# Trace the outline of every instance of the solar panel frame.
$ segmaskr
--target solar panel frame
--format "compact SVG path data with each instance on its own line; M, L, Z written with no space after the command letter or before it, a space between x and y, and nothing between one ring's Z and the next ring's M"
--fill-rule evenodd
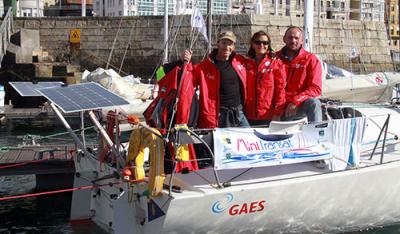
M60 87L65 83L58 81L53 81L49 82L45 81L46 82L31 83L33 82L9 82L10 85L17 91L20 96L25 97L39 97L43 95L37 91L38 89L54 87Z
M130 103L120 96L113 93L98 84L93 82L84 83L54 88L48 88L40 89L39 92L45 97L52 102L58 107L65 113L70 113L74 112L91 110L105 108L105 107L125 105Z

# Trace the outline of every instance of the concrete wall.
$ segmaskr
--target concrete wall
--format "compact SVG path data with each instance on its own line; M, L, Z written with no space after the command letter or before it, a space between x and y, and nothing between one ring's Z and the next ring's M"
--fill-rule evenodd
M79 63L85 68L92 70L99 66L105 67L111 53L110 66L118 71L123 59L122 74L131 74L149 77L160 62L162 57L163 49L163 18L158 16L125 17L121 18L116 17L80 18L16 18L15 23L16 29L21 28L40 30L41 44L42 48L59 61L69 61ZM393 70L388 43L386 29L383 23L371 22L327 20L315 21L313 51L322 57L325 61L347 69L351 66L354 71L369 72L387 70ZM264 30L272 34L273 46L277 51L283 46L282 37L286 28L290 25L302 26L303 18L264 15L252 17L245 15L228 15L215 17L213 30L232 29L238 36L237 50L242 53L246 52L251 34L259 30ZM190 16L176 16L170 19L170 60L176 59L184 48L188 48L191 43ZM72 51L69 42L70 29L81 28L81 41L79 50ZM199 34L198 39L194 44L192 49L195 53L195 61L201 59L206 53L207 44ZM362 54L350 64L348 55L353 46ZM214 43L216 38L214 34L212 40ZM172 39L176 36L176 40Z

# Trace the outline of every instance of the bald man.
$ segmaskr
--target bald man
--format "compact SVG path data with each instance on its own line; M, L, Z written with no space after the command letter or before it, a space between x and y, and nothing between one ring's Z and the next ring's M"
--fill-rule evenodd
M318 122L322 121L322 115L321 104L318 98L321 94L322 86L322 67L319 60L314 54L310 53L303 48L304 40L303 30L301 28L292 26L287 29L283 38L285 45L281 50L277 52L277 56L282 60L285 65L287 74L286 99L285 119L292 120L300 117L301 116L307 116L309 122Z

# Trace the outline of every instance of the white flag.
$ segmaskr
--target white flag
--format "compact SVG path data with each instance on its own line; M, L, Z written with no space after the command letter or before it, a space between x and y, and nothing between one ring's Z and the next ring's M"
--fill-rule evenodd
M195 7L193 10L193 13L191 19L191 24L192 28L197 28L199 31L204 37L207 42L208 42L207 32L206 27L206 25L199 8Z

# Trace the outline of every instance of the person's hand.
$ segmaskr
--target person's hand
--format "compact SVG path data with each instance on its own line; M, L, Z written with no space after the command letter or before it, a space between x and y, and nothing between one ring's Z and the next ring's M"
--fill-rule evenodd
M291 103L289 103L286 108L285 112L285 116L288 117L290 117L296 115L297 111L297 108L295 104Z
M188 50L185 50L181 55L181 59L185 62L190 62L193 52Z

